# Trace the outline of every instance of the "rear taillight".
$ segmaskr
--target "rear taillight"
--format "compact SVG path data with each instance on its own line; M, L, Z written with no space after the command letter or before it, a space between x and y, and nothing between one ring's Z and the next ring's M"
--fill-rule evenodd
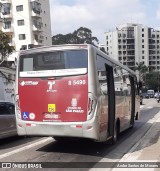
M95 96L91 93L89 93L88 96L88 111L87 120L89 120L93 118L95 111L97 103L97 100Z
M20 106L19 95L17 95L19 94L15 95L15 109L16 111L15 112L18 118L21 119L21 113Z

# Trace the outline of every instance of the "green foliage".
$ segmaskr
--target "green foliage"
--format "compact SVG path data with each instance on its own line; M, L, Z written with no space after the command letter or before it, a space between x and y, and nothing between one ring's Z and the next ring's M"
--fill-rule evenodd
M12 53L14 49L14 47L9 45L10 37L10 36L4 33L0 30L0 49L1 63L6 59L8 55Z
M98 39L97 38L92 36L92 31L89 29L84 27L80 27L80 28L76 30L72 33L69 33L65 35L59 34L56 35L52 37L52 43L53 45L66 44L81 44L86 43L95 45L93 44L98 43Z
M159 72L149 72L151 73L147 73L146 76L146 84L148 89L155 89L153 90L158 91L160 84L160 77Z
M136 63L136 66L134 67L134 71L138 71L139 73L139 79L140 81L144 82L146 75L147 71L148 73L148 67L146 65L145 66L143 62L139 62L141 63Z

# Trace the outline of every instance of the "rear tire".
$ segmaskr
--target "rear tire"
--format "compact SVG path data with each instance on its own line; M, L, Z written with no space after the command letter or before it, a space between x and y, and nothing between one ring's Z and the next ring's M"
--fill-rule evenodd
M56 141L63 142L61 141L66 141L68 139L66 137L62 137L55 136L53 137Z

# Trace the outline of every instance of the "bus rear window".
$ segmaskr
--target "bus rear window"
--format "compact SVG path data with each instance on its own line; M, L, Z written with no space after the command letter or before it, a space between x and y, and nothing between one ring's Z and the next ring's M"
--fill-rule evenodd
M58 51L50 52L38 53L23 55L20 56L20 73L22 72L26 72L34 74L35 73L31 71L48 71L70 69L83 69L83 68L87 69L88 67L88 54L87 50L72 50L68 51Z

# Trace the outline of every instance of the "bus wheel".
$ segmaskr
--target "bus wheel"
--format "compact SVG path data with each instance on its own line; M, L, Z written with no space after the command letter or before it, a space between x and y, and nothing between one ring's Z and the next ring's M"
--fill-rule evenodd
M67 140L63 137L59 137L55 136L53 138L57 141L62 141Z
M65 142L73 140L73 139L68 137L64 137L54 136L55 137L51 137L54 138L56 141L61 142Z
M114 131L112 139L112 145L113 145L117 142L118 136L118 131L119 133L117 123L115 123L114 127Z

